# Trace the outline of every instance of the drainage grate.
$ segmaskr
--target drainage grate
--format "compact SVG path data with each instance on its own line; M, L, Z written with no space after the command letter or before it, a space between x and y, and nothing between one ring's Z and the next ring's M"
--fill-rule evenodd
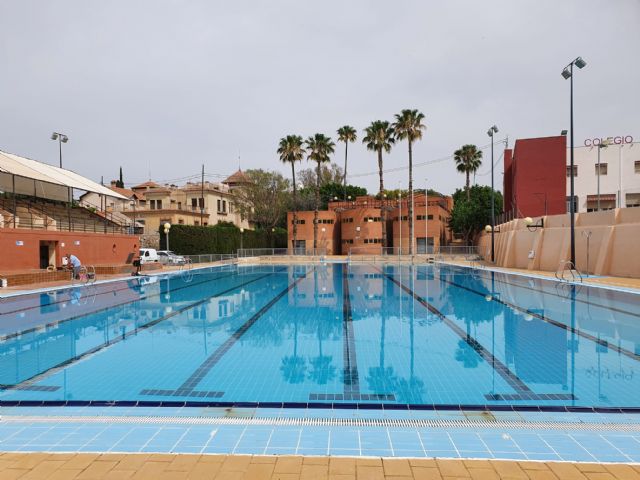
M77 423L100 424L153 424L176 425L230 425L253 426L284 426L365 427L416 428L432 428L499 429L550 430L573 431L640 432L640 424L630 423L561 422L497 420L493 421L479 420L411 419L377 419L355 418L293 418L243 417L145 416L5 416L1 417L0 422L19 423Z

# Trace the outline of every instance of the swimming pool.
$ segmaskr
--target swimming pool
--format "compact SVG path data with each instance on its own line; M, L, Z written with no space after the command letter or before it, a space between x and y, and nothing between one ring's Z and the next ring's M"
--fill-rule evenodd
M636 294L448 265L351 264L331 263L311 265L234 265L8 298L0 301L0 405L187 405L328 408L499 409L636 409L639 405L640 297Z

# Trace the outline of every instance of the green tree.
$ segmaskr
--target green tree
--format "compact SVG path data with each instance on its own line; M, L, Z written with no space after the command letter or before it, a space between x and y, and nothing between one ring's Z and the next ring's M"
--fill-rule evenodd
M123 188L124 188L123 174L122 167L120 167L119 170L119 180L116 181L116 187Z
M296 249L297 231L297 189L295 171L295 163L302 160L304 157L305 151L303 147L303 140L301 136L295 135L288 135L280 140L279 147L277 152L280 156L280 160L285 163L290 163L292 171L292 184L293 200L292 204L293 208L293 233L292 247Z
M348 148L348 142L354 143L357 139L357 134L355 128L345 125L337 130L338 137L338 141L341 141L345 143L345 151L344 174L344 199L346 202L347 196L346 190L347 184L347 170Z
M289 183L280 173L258 169L243 172L249 180L247 184L234 190L236 201L235 205L243 216L253 222L258 227L270 233L273 228L286 226L286 213L290 204Z
M491 188L488 186L480 186L476 185L469 188L466 192L462 189L457 189L453 196L454 203L449 222L449 226L455 234L463 235L466 243L471 244L478 233L481 232L486 225L491 223ZM496 212L501 212L503 207L503 198L501 192L495 191L495 202Z
M318 212L320 204L320 187L321 165L330 161L330 155L334 153L335 145L331 138L323 134L316 133L315 135L309 137L306 141L308 160L317 162L315 197L314 216L314 252L317 248L318 230Z
M454 152L454 160L458 171L466 174L466 185L465 189L467 193L467 201L470 197L469 189L470 187L470 174L476 172L482 164L482 151L477 149L476 145L468 144L463 146Z
M379 194L382 198L384 194L383 167L383 151L389 153L395 141L395 132L388 121L375 120L371 125L365 128L365 135L363 139L367 149L377 152L379 173ZM382 243L383 247L387 247L386 217L386 211L384 206L381 211Z
M409 183L408 185L409 193L410 198L413 193L413 174L412 151L412 146L413 142L422 139L422 131L427 128L422 122L426 116L417 110L403 109L400 114L395 114L396 120L393 126L397 140L408 140L409 168ZM413 255L414 223L412 202L408 202L409 207L408 210L410 235L409 248L409 254Z

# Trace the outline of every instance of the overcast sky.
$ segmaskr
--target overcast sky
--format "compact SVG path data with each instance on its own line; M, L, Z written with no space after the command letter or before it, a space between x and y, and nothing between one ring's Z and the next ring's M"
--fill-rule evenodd
M198 174L203 163L211 181L235 171L240 160L242 168L278 169L289 176L290 169L280 165L276 152L278 140L288 134L308 135L319 132L334 136L339 126L350 123L360 131L373 120L390 119L403 108L417 108L426 115L427 132L414 149L415 164L443 159L464 143L488 145L487 128L495 123L500 129L497 139L556 135L569 124L569 83L559 75L566 63L581 55L589 64L575 75L576 144L588 137L628 134L640 141L640 61L640 0L363 1L176 1L3 0L0 4L0 149L53 164L58 162L57 144L49 139L53 129L67 134L71 140L63 148L64 166L96 180L115 178L122 165L127 185L151 179L164 182ZM416 189L428 179L432 187L449 194L464 182L450 159L414 168ZM349 170L351 182L377 190L376 159L359 141L350 147ZM385 168L407 168L407 149L404 141L385 157ZM386 188L406 187L408 172L404 170L385 174ZM485 159L476 182L489 184L490 149L484 149ZM338 144L334 161L343 165L343 144ZM502 186L502 162L496 168L496 185ZM496 161L502 155L502 146L496 146Z

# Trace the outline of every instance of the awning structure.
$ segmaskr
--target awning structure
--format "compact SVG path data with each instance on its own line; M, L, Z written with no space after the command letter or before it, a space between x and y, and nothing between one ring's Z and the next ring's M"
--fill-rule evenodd
M124 196L110 189L74 172L13 154L0 151L0 190L7 192L55 200L65 201L69 200L69 189L75 189L119 199L127 200Z

